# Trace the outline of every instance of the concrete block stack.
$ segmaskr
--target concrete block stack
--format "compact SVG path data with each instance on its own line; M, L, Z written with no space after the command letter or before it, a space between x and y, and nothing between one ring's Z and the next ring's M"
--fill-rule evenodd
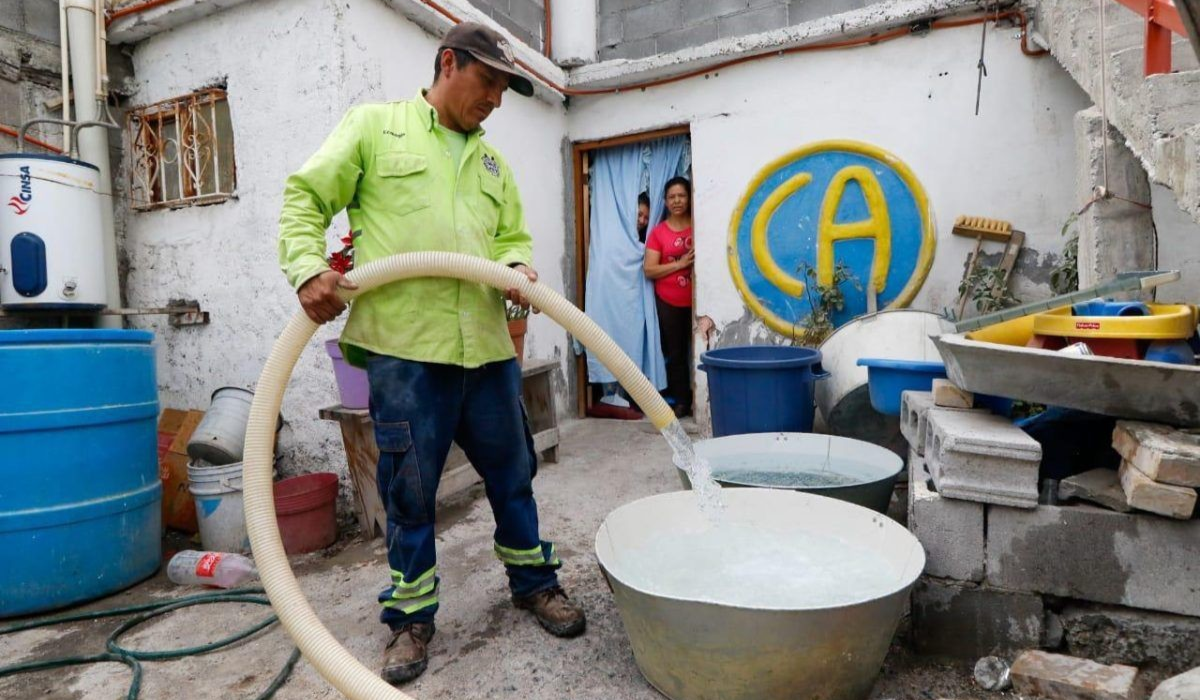
M1008 654L1040 647L1084 652L1104 640L1121 639L1121 644L1105 642L1103 663L1147 666L1174 673L1190 670L1200 655L1177 651L1200 647L1200 519L1192 518L1200 479L1200 436L1160 426L1119 421L1112 442L1125 462L1120 472L1103 468L1062 480L1057 494L1039 493L1040 445L1009 421L984 410L963 408L959 392L942 392L956 408L938 406L933 392L905 392L900 426L910 446L909 527L926 548L927 568L912 597L913 644L919 652L973 659L992 654ZM1165 624L1178 644L1155 641Z

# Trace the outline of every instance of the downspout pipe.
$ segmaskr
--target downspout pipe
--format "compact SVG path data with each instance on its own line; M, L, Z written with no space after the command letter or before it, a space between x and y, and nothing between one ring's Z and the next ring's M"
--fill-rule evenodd
M101 66L97 58L106 47L101 46L99 23L103 21L97 0L60 0L62 10L66 17L70 68L73 79L74 113L76 122L98 122L104 118L100 106L107 87L101 84ZM106 294L105 299L108 309L122 308L114 220L114 203L108 133L106 129L84 129L74 134L80 159L97 167L99 171L98 190L102 197L101 213ZM122 316L101 315L98 321L99 328L122 328Z

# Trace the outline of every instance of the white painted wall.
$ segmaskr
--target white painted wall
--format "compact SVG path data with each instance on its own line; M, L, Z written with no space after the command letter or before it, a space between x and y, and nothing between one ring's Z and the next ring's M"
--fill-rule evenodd
M277 225L284 179L316 149L347 108L361 102L407 99L430 81L436 41L399 14L374 0L343 3L320 0L257 0L160 34L136 46L134 57L138 104L148 104L226 80L234 129L238 177L237 200L212 206L130 215L125 245L130 264L126 290L130 306L154 306L176 297L197 298L213 318L210 326L172 330L164 320L146 316L134 322L156 332L159 355L158 381L163 406L207 408L210 392L223 385L252 386L280 328L299 307L276 262ZM507 156L523 195L529 223L535 237L535 263L545 282L562 290L564 194L561 151L566 119L561 105L511 95L487 123L488 139ZM317 409L337 402L330 361L315 341L298 362L283 408L287 425L280 437L284 473L346 469L337 426L318 420ZM544 318L532 321L526 343L529 357L566 357L566 334ZM330 240L348 227L342 215L331 226ZM341 323L318 331L319 339L335 338Z
M731 214L749 182L768 162L808 142L836 138L860 139L891 151L910 166L929 194L936 218L938 248L933 268L913 307L936 310L952 305L972 241L949 234L954 219L962 213L1006 219L1028 234L1026 247L1036 252L1036 270L1018 279L1017 294L1025 299L1050 292L1044 282L1062 247L1060 227L1074 208L1073 114L1088 105L1087 97L1053 59L1022 56L1013 29L990 30L981 114L973 116L980 29L974 27L933 32L924 38L906 38L871 47L779 57L729 68L707 79L698 78L642 92L573 99L568 115L572 140L593 139L683 123L691 124L697 240L697 313L712 316L724 337L717 342L778 342L782 339L750 320L728 272L726 246ZM704 374L697 373L699 410L707 407Z

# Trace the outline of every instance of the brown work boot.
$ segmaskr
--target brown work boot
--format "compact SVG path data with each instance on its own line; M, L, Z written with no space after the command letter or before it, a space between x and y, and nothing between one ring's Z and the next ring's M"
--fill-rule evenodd
M394 686L398 686L417 678L426 670L428 663L427 647L435 632L435 626L431 623L412 623L403 626L393 632L391 639L385 648L383 666L380 675L385 681Z
M572 602L560 585L522 598L513 598L514 605L519 609L531 611L543 628L558 637L573 637L582 634L586 627L586 618L583 609Z

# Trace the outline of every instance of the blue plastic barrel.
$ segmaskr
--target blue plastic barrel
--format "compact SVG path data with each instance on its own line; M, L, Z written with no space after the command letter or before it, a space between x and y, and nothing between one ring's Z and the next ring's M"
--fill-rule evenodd
M0 331L0 374L5 380L0 396L0 562L0 617L44 611L103 596L147 578L159 568L161 551L161 488L157 466L157 392L152 334L146 331L66 329Z
M829 376L820 366L821 354L819 350L784 346L739 346L708 351L702 354L699 369L707 373L714 437L742 434L776 432L812 432L814 417L814 385L816 380Z

